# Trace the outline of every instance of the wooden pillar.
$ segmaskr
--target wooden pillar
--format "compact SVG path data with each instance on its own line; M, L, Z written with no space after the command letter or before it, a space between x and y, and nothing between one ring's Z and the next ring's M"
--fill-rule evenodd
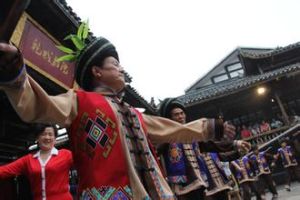
M284 108L284 107L280 98L279 97L279 96L276 91L274 94L276 101L277 102L282 114L284 122L285 125L289 125L290 124L288 116L285 109Z

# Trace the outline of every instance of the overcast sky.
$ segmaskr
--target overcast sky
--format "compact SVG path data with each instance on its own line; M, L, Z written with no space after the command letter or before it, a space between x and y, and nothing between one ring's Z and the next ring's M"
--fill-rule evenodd
M67 0L68 6L69 4L82 20L89 19L91 31L97 36L104 36L114 44L118 50L121 64L133 78L132 86L149 102L152 96L157 100L184 94L184 90L204 75L237 47L253 47L274 48L280 46L284 46L300 41L300 14L299 9L300 1L296 0L201 0L93 0Z

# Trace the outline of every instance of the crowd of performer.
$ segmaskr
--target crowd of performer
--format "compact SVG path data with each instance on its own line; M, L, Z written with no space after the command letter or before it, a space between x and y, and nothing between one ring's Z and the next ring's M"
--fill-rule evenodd
M77 170L78 178L77 198L85 200L98 199L148 200L153 199L171 200L180 199L207 199L226 200L229 195L234 195L238 198L241 193L243 199L250 199L253 192L259 200L265 198L265 184L272 193L274 199L278 198L276 187L271 175L271 171L268 160L268 151L259 152L255 146L255 152L248 154L252 144L242 140L233 140L235 133L235 127L219 118L201 118L187 123L185 106L175 99L169 98L162 102L159 108L160 117L142 113L124 101L125 81L124 71L119 62L119 57L115 47L111 42L104 38L96 38L85 44L88 30L84 24L79 27L77 40L81 40L82 46L75 51L69 49L76 63L76 71L75 78L81 89L69 89L66 93L53 96L48 94L27 72L23 57L19 49L10 44L0 42L0 88L7 96L11 104L21 119L29 123L52 124L44 126L37 133L39 150L33 154L29 154L7 165L0 166L0 178L23 174L29 178L35 199L50 200L60 199L65 200L71 199L66 175L72 166ZM269 157L274 161L281 159L284 167L289 174L296 173L297 162L293 155L292 148L283 140L277 154ZM68 128L70 150L58 150L54 148L56 133L54 124ZM290 175L287 179L287 190L290 190ZM256 186L263 182L262 186ZM157 154L161 157L159 161Z
M232 148L232 142L223 141L196 142L188 143L167 143L157 146L157 152L160 156L159 162L169 185L176 196L180 200L192 199L225 200L231 195L233 199L239 199L250 200L254 196L258 199L265 199L267 190L272 193L272 199L278 199L278 194L275 182L272 177L272 170L279 159L286 172L285 187L287 191L291 191L290 184L293 177L300 181L300 177L297 168L298 164L295 158L293 150L289 143L288 139L284 138L279 141L280 145L275 154L269 153L270 148L260 152L258 146L254 145L250 153ZM12 163L0 167L0 178L4 178L24 174L30 179L31 186L34 196L39 196L40 191L37 189L42 187L42 195L45 196L45 190L39 180L39 176L37 172L39 163L43 166L47 164L50 155L56 155L47 166L46 170L50 170L49 174L55 173L61 175L54 179L47 179L49 185L54 180L53 187L67 184L68 172L73 164L73 159L68 150L60 150L61 153L54 147L57 130L55 126L46 124L36 124L34 129L37 135L37 139L40 150L36 153L32 157L28 155ZM186 110L182 103L175 99L168 98L162 104L159 111L161 116L168 118L182 124L186 124ZM63 199L70 199L70 195L67 188L63 187L56 187L69 196ZM68 159L62 154L68 154ZM58 169L56 161L60 163ZM62 182L58 182L60 177ZM61 198L63 193L59 193Z
M266 191L272 192L272 199L278 199L278 194L275 182L272 177L272 171L275 166L275 162L280 159L283 167L286 169L286 190L290 192L290 182L292 173L299 180L299 174L297 168L297 162L292 149L288 142L287 138L283 138L279 142L281 146L274 155L269 153L270 148L264 151L260 151L257 145L252 147L252 151L245 156L246 152L227 151L220 153L210 152L212 153L202 152L197 143L187 144L177 143L169 144L166 148L159 148L159 152L163 149L163 165L165 166L168 180L172 186L173 190L179 199L226 199L231 195L238 199L250 200L253 195L258 199L266 199ZM167 99L168 105L163 101L161 110L168 110L169 114L161 113L162 116L167 117L180 123L185 123L186 115L184 106L176 99ZM211 149L205 149L206 152Z

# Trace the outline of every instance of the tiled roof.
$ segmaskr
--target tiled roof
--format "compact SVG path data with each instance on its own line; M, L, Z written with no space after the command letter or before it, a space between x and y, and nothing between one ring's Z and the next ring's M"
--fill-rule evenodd
M76 25L79 25L81 21L81 19L73 10L67 3L66 0L55 0L54 3L60 7L68 17L69 18L72 20L74 20L73 23L75 22Z
M154 107L150 105L150 103L145 100L136 90L136 89L131 86L132 85L127 85L125 89L126 89L126 91L130 93L143 105L145 109L149 111L151 114L155 114L156 113L156 109Z
M230 93L235 93L255 85L256 84L266 82L287 74L295 72L300 72L300 62L295 64L290 65L271 71L267 72L263 74L250 76L239 78L232 79L222 82L211 85L194 91L178 97L182 102L186 105L203 102L213 98L221 97Z
M300 42L283 47L278 47L272 50L263 52L259 51L249 51L244 49L240 49L240 54L242 57L255 59L264 58L270 57L277 54L282 53L289 50L300 47Z

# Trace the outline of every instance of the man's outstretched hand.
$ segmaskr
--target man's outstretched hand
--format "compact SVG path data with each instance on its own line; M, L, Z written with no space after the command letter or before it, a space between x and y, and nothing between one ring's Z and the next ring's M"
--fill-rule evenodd
M13 80L19 75L21 71L20 71L24 65L24 63L22 55L18 49L14 46L6 43L0 43L0 81L1 83L5 83L9 82Z
M6 43L0 43L0 71L5 69L14 59L18 53L18 49L14 46Z
M236 140L236 146L239 152L246 153L248 153L249 152L251 148L251 144L249 142L241 140Z
M230 139L233 139L235 137L236 133L235 131L236 129L234 125L227 123L229 122L224 122L223 126L224 130L223 129L224 133L224 136Z

